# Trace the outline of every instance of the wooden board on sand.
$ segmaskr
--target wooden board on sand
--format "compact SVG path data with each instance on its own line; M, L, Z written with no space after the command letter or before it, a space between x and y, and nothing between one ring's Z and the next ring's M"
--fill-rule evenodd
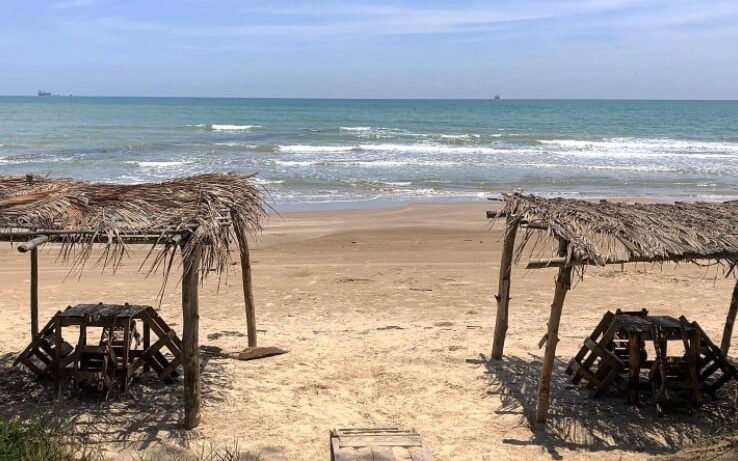
M387 461L405 460L418 461L432 461L432 455L425 445L422 439L416 432L394 428L344 428L331 431L330 446L332 461L374 461L378 460Z
M271 346L261 347L248 347L241 351L233 352L224 351L220 348L215 346L201 346L201 350L205 353L222 357L245 361L269 357L283 354L289 351L280 348Z

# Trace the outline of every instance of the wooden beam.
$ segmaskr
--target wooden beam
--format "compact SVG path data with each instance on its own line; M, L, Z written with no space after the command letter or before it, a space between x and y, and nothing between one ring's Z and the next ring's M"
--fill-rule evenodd
M518 224L516 220L508 218L504 236L503 237L503 245L500 265L498 293L496 297L497 303L497 309L496 322L491 357L498 360L502 358L508 323L510 293L511 281L511 274L513 259L513 253Z
M30 259L31 274L30 283L30 312L31 328L32 340L38 336L38 249L34 246L31 250Z
M532 222L522 219L518 219L518 223L519 227L540 230L548 230L548 226L546 224L539 222ZM510 218L514 218L516 216L509 216L503 211L491 211L489 210L485 212L488 219L496 219L504 217Z
M735 320L738 313L738 281L737 279L733 292L724 328L721 344L721 350L726 357L729 351Z
M256 316L251 273L250 254L246 233L244 229L234 221L234 230L238 241L242 278L245 311L247 322L248 347L257 347Z
M557 258L534 259L529 260L526 265L526 269L534 269L556 267L563 267L566 263L566 257L555 257ZM572 261L571 264L585 264L579 261Z
M711 255L685 254L673 257L637 257L622 259L606 259L603 265L616 265L632 263L660 263L690 261L705 260L738 260L738 253L730 252L724 252ZM560 256L559 257L540 259L530 259L526 265L526 269L539 269L556 267L559 268L566 265L566 256ZM589 265L602 266L590 260L581 260L575 257L568 263L574 266Z
M199 274L201 255L201 250L198 245L190 250L189 254L183 251L182 305L183 313L182 362L184 370L184 428L193 429L199 425L201 417L201 393L199 351L199 315L198 296Z
M0 232L0 241L13 242L31 238L32 240L19 245L17 249L21 252L31 251L32 247L49 242L63 242L76 241L100 243L109 243L110 238L107 234L89 230L73 230L41 229L34 231L21 230L15 231L6 231ZM156 244L176 244L179 238L190 233L191 228L177 230L157 230L153 229L144 233L129 232L116 234L114 240L129 243Z
M57 233L47 235L48 239L43 243L89 242L107 244L110 240L107 234L99 234L93 237L93 234L84 233L80 234L71 232L67 233ZM122 241L127 243L154 244L174 244L176 234L167 234L163 236L156 234L118 234L114 239L115 242ZM36 235L30 233L14 234L0 234L0 242L15 242ZM29 250L25 248L20 248L26 244L22 244L17 247L21 253Z
M23 253L34 250L39 246L49 241L49 237L45 235L40 235L29 241L18 245L18 251Z
M550 383L555 361L556 346L559 340L558 333L564 301L567 293L571 286L572 266L565 266L560 268L556 280L556 284L554 298L551 308L546 338L546 345L541 374L537 394L536 416L535 420L538 424L546 422L550 400ZM567 253L569 241L560 240L559 245L559 255L563 257Z

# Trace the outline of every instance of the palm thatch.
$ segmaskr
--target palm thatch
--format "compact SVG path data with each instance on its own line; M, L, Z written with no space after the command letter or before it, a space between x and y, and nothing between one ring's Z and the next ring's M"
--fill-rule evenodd
M180 245L185 256L195 248L202 247L203 278L210 269L223 274L231 263L230 249L235 246L236 234L261 231L261 219L266 213L261 189L253 177L234 174L205 174L156 183L125 185L39 177L0 177L0 236L1 240L22 241L34 236L44 235L61 244L62 255L81 269L90 256L94 243L101 243L104 247L100 261L104 268L110 266L115 270L129 250L129 243L152 243L147 259L151 264L150 271L162 266L166 278L171 267L175 248Z
M607 201L594 202L559 198L549 199L532 195L504 194L502 214L516 221L526 230L516 249L518 257L531 242L537 243L536 230L544 230L546 236L570 242L568 260L580 263L601 265L617 262L636 262L693 261L702 259L715 260L733 267L738 259L738 201L719 203L661 203L639 204L615 203Z

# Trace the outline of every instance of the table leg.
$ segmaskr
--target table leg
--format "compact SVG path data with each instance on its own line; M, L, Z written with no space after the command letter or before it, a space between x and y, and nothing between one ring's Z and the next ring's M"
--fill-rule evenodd
M151 329L145 319L143 322L143 351L147 351L150 346L150 333ZM143 367L145 372L150 372L150 365L146 361Z
M62 345L61 318L56 317L54 321L54 376L57 395L58 397L61 393L61 378L62 368L61 364L62 358Z
M130 335L131 333L130 326L130 321L126 321L124 328L123 348L122 350L123 354L122 361L122 375L121 390L124 394L127 390L129 365Z
M628 402L631 404L638 404L639 381L641 362L641 355L640 353L642 345L641 340L641 335L638 333L631 333L629 336L629 364L628 368L629 372L628 393Z
M662 353L664 358L666 358L668 353L668 341L667 339L663 339L660 341L661 353Z
M694 332L690 334L689 351L687 351L689 371L692 390L692 399L694 404L699 405L702 400L702 384L699 379L699 370L700 372L699 360L701 349L701 336L698 329Z

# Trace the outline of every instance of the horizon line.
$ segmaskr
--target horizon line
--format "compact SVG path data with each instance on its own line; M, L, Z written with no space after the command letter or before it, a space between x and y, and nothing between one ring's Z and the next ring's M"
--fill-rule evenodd
M234 99L257 100L334 100L357 101L644 101L707 102L738 102L738 99L727 98L723 99L669 98L502 98L488 97L470 98L418 97L401 98L397 97L324 97L302 96L289 97L273 96L181 96L125 95L86 95L64 94L54 94L46 96L41 96L33 94L1 94L0 98L13 97L26 97L35 99L58 98L88 98L169 99Z

